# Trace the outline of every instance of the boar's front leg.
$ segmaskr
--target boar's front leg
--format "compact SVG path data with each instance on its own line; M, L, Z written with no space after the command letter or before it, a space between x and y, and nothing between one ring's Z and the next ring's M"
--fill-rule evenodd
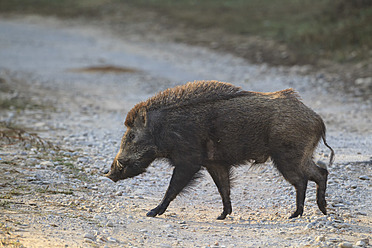
M178 194L195 178L195 174L199 171L201 167L199 166L176 166L174 169L170 184L163 199L159 205L155 208L149 211L147 214L148 217L155 217L155 216L163 214L169 205L171 201L175 199Z
M206 167L208 171L215 183L222 198L223 204L223 211L219 217L216 219L221 220L225 219L228 214L231 214L232 210L231 202L230 197L230 171L231 167L229 166L218 165L212 164L214 165L210 165L206 166Z

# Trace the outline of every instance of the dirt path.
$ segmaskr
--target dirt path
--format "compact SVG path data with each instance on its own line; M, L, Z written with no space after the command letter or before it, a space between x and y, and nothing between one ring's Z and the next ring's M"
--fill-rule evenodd
M372 105L347 96L327 82L323 75L305 75L303 67L273 68L262 65L253 65L231 55L215 53L207 49L166 42L148 41L134 31L123 36L99 28L67 21L35 17L0 20L0 98L29 102L28 108L1 108L0 121L24 128L28 132L21 135L24 142L15 142L13 137L1 137L0 159L0 244L7 246L24 247L332 247L371 243L372 227L372 167ZM123 119L133 105L161 90L190 81L204 79L226 81L254 91L270 91L293 87L299 92L305 103L323 116L328 128L328 142L337 154L335 165L331 167L327 198L329 215L324 217L315 206L315 184L309 184L304 216L293 220L286 219L294 209L294 190L270 164L254 168L246 165L235 170L236 180L232 192L233 214L224 221L215 220L222 208L220 197L211 179L207 175L186 194L173 202L165 214L157 218L146 218L146 212L160 201L167 187L172 169L162 161L156 161L145 174L115 184L101 175L108 168L117 151L124 130ZM315 158L326 163L329 151L321 144ZM59 147L42 146L28 133L33 133Z

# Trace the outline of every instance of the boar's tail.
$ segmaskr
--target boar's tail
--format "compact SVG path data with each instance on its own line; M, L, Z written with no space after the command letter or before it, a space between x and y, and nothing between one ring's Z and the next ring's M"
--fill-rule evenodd
M335 154L333 149L327 144L326 140L325 129L324 130L324 131L322 135L322 139L324 143L324 145L330 149L331 151L330 161L328 166L330 167L333 163L334 162L334 158Z

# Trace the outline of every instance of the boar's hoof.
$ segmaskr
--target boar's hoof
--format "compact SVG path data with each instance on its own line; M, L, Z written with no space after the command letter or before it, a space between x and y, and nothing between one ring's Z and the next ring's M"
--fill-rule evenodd
M321 212L325 215L327 215L327 211L325 207L320 207Z
M317 200L317 203L319 208L324 215L327 215L326 205L327 207L327 205L325 200L319 199L321 200Z
M289 218L290 219L298 217L298 216L302 216L302 212L300 212L296 211L296 212L292 214Z
M154 209L152 210L151 210L145 215L148 217L154 217L158 215L157 211Z
M231 209L227 211L223 211L220 216L217 217L217 220L224 220L229 213L230 215L232 211L231 210Z
M226 214L224 214L222 213L221 215L217 217L217 220L224 220L226 218Z
M145 215L148 217L154 217L158 215L162 215L165 211L165 208L164 210L157 208L151 210Z

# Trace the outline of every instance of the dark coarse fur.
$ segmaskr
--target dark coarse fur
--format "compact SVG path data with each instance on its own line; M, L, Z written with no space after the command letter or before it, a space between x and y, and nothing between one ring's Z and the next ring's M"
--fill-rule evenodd
M326 215L326 204L325 195L328 171L317 166L312 160L312 156L321 138L331 150L331 163L334 153L325 140L325 126L320 116L302 103L292 89L269 93L249 92L230 84L213 81L199 81L163 91L144 102L139 103L128 113L125 123L128 129L123 137L120 149L107 176L115 181L135 176L145 171L155 158L167 158L174 167L169 187L161 203L155 208L148 212L148 217L163 214L170 202L187 186L194 180L201 167L205 167L212 177L217 186L223 202L223 212L217 219L223 219L232 212L230 197L230 184L231 170L233 166L244 164L248 161L253 161L258 164L263 163L271 158L279 171L296 189L296 210L290 217L302 216L308 179L317 183L317 203L321 211Z

